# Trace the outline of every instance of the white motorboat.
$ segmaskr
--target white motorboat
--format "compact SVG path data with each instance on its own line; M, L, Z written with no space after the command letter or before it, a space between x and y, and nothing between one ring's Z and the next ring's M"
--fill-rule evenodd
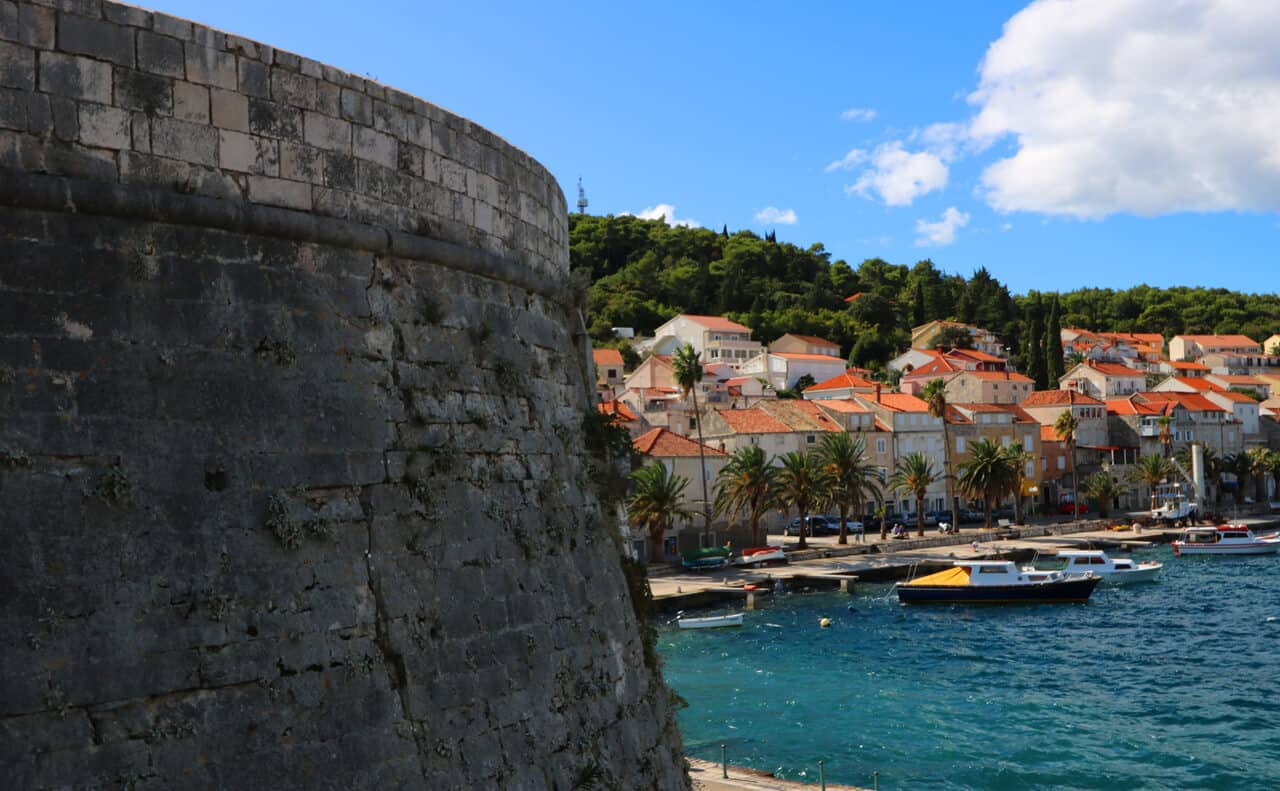
M1149 560L1137 562L1130 558L1111 558L1104 550L1066 550L1057 552L1054 557L1065 560L1065 564L1060 571L1069 576L1085 576L1091 574L1102 577L1104 581L1112 583L1138 582L1154 580L1163 567L1162 563Z
M1270 536L1264 537L1256 536L1245 524L1228 524L1226 525L1186 528L1178 539L1172 542L1174 555L1250 555L1275 554L1280 548L1280 540Z
M1020 570L1012 561L956 561L953 567L895 585L900 603L1004 604L1011 603L1085 602L1102 579L1095 575L1068 576L1057 570Z
M743 626L743 612L729 614L694 618L681 617L676 620L680 629L695 629Z
M1149 514L1151 519L1167 525L1181 525L1194 523L1198 515L1198 503L1183 492L1180 484L1159 485L1152 496L1153 502Z

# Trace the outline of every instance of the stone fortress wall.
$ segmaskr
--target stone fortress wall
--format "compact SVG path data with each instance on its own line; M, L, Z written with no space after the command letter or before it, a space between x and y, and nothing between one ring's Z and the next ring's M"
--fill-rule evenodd
M612 532L593 493L583 425L592 392L580 315L568 285L567 214L561 189L541 165L487 131L421 100L287 52L167 16L100 0L0 0L0 539L0 761L9 787L587 788L686 788L669 696L644 645Z

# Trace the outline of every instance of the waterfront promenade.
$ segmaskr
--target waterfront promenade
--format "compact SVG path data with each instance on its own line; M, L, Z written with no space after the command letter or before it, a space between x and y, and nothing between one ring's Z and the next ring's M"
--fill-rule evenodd
M907 577L914 568L945 566L955 559L988 558L1012 554L1051 553L1062 549L1111 546L1125 553L1172 540L1181 531L1173 528L1151 527L1138 531L1109 529L1114 520L1083 520L1077 523L1066 522L1016 527L1004 532L969 529L958 535L942 535L926 529L925 538L880 539L878 532L868 533L865 543L836 544L836 537L810 537L807 550L796 550L797 539L771 534L769 543L788 548L788 564L750 570L732 566L710 571L691 572L672 565L650 569L650 584L655 601L664 611L747 601L748 594L742 586L753 584L763 587L755 601L756 606L767 606L768 593L778 580L790 590L809 588L838 588L842 579L851 590L855 581L887 582ZM1241 518L1256 529L1274 524L1275 516Z

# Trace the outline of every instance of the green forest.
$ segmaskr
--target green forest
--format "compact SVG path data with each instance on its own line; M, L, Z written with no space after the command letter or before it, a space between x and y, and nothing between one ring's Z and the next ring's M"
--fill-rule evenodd
M983 267L966 277L942 272L930 259L903 266L872 257L855 265L832 257L820 242L805 248L742 230L671 227L661 220L645 220L630 216L570 215L570 261L575 278L586 290L591 336L597 345L619 345L610 328L625 325L643 336L677 313L723 315L753 328L753 337L766 344L786 332L818 335L840 344L851 363L877 369L910 342L910 328L934 319L952 319L995 331L1019 363L1031 344L1026 342L1029 330L1040 336L1056 304L1056 325L1101 331L1160 332L1167 337L1187 333L1241 333L1260 340L1280 329L1280 296L1190 286L1158 287L1142 285L1122 290L1085 288L1064 292L1033 292L1015 296Z

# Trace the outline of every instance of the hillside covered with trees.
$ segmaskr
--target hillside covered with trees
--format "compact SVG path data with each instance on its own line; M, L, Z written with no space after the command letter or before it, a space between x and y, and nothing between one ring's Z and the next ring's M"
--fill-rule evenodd
M678 313L724 315L753 328L755 338L766 343L789 331L822 336L840 344L852 363L875 368L909 344L910 328L934 319L952 319L991 329L1020 360L1029 325L1041 334L1056 306L1056 324L1099 331L1162 332L1166 337L1186 333L1241 333L1260 340L1280 329L1280 296L1184 286L1158 288L1144 285L1122 290L1084 288L1063 293L1037 292L1016 296L983 268L966 277L941 272L929 259L907 266L872 258L855 265L832 258L820 242L804 248L749 232L667 226L666 222L626 216L570 215L571 266L576 278L587 287L590 333L597 344L611 345L611 327L627 326L644 335Z

